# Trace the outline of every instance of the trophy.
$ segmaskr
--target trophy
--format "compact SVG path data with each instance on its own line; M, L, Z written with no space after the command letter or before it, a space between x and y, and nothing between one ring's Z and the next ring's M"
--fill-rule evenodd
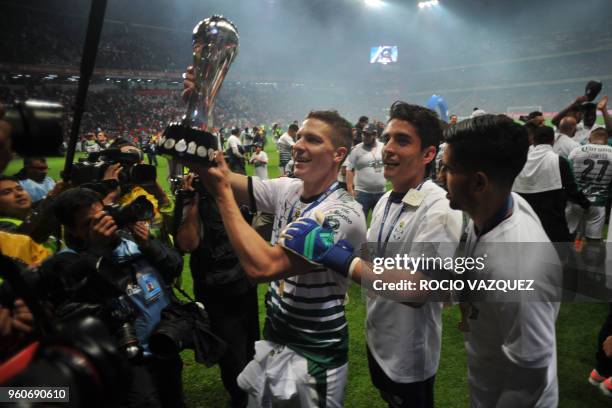
M212 118L212 112L216 96L228 71L230 66L238 51L238 42L239 38L237 30L233 23L221 16L215 15L198 22L193 31L193 66L195 78L195 89L189 96L187 113L179 123L170 123L157 142L157 148L160 153L170 158L170 172L176 174L179 170L172 170L180 166L179 162L194 162L202 164L209 164L213 161L214 152L222 148L220 140L207 130L213 127Z

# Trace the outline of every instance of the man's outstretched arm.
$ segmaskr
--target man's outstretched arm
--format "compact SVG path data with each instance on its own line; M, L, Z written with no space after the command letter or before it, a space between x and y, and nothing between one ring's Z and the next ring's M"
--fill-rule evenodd
M238 206L232 189L235 175L230 172L221 153L217 152L216 158L217 166L197 169L201 179L209 191L215 196L229 240L243 267L248 277L257 282L265 282L305 273L317 268L311 263L304 259L285 250L279 246L270 246L245 220ZM245 177L245 188L248 198L248 190Z

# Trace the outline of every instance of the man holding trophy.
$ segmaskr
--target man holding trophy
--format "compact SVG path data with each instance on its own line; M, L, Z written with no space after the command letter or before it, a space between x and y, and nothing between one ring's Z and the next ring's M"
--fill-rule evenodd
M365 217L360 206L337 182L338 171L352 144L350 124L335 111L315 111L309 113L298 132L299 140L294 146L295 178L280 178L269 181L231 173L220 151L215 156L214 166L198 167L198 174L209 192L214 195L230 240L247 275L256 282L271 282L266 297L266 317L264 329L264 340L256 342L254 358L238 377L238 385L249 393L249 406L264 407L287 403L291 406L310 407L319 406L342 407L348 371L348 329L344 311L345 297L349 282L345 277L321 266L312 264L276 244L284 227L299 217L322 218L334 229L333 241L346 240L356 249L365 241L366 228ZM242 217L237 203L249 204L253 210L274 214L275 220L270 246ZM337 262L347 259L346 254L328 254ZM189 90L193 85L189 75L185 83Z
M334 240L346 239L355 249L365 241L365 218L358 203L337 183L338 172L352 145L351 124L335 111L311 111L298 132L300 140L294 145L295 179L260 180L231 172L223 157L221 146L213 135L202 129L211 128L211 111L215 96L237 51L238 35L232 23L218 16L214 16L199 23L194 30L194 64L185 75L183 96L190 106L181 124L171 124L157 144L160 151L197 172L205 188L214 196L230 241L248 277L255 282L271 282L266 298L267 313L264 330L265 340L256 342L254 358L238 377L238 385L249 394L249 406L270 406L287 403L293 406L315 406L342 407L348 371L348 329L344 311L344 304L348 283L347 279L330 270L311 263L276 244L282 229L298 217L323 218L334 230ZM262 211L276 215L271 246L246 222L237 204L249 204L253 211ZM347 256L337 253L329 255L341 262Z

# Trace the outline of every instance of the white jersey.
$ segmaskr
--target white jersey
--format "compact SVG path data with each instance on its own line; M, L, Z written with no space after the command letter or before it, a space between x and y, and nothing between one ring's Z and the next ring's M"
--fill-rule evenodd
M386 179L383 174L383 167L382 152L384 144L376 140L374 146L370 147L366 147L363 143L356 145L351 151L347 159L347 170L353 171L355 175L354 180L354 190L369 193L381 193L385 192Z
M395 382L408 383L426 380L435 374L438 367L440 355L442 322L441 315L442 305L438 302L428 302L419 308L413 308L385 298L379 296L368 299L367 308L366 331L367 343L372 354L387 376ZM378 242L379 235L385 240L392 228L389 243L401 243L401 248L393 248L392 254L422 255L424 249L415 243L430 243L443 242L452 244L437 249L445 253L427 254L429 256L452 257L462 233L462 212L450 209L445 190L428 180L422 186L420 191L426 195L418 207L395 203L390 205L385 225L384 231L380 231L382 220L391 192L386 193L377 204L373 212L371 226L368 232L368 242Z
M608 198L610 184L612 180L612 146L592 144L588 144L574 149L570 154L568 158L572 164L575 177L579 188L583 193L594 205L601 206L605 206Z
M574 141L580 144L584 144L588 143L588 139L592 130L596 127L598 126L596 125L592 125L594 126L588 127L584 126L583 122L579 122L576 127L576 131L572 139Z
M295 143L295 141L288 133L284 133L277 141L277 145L279 153L279 161L282 163L287 163L291 159L292 155L292 147Z
M235 135L231 135L228 139L227 142L229 150L237 157L243 157L242 150L242 144L239 138Z
M533 149L529 150L526 162L520 173L515 179L512 190L519 193L530 194L558 190L563 188L561 177L560 168L559 155L553 152L551 145L545 144L536 145Z
M581 145L575 141L567 135L560 133L556 133L553 146L553 151L562 157L567 158L572 150Z
M253 154L250 160L254 167L254 175L262 179L268 179L268 158L267 153L262 150L260 153Z
M312 272L278 281L271 282L266 298L267 313L264 330L264 336L267 340L286 345L310 360L326 368L334 368L346 363L348 358L348 329L344 311L344 303L349 281L334 271L320 267ZM323 194L316 199L305 203L301 199L303 184L302 180L285 177L271 180L261 180L257 178L251 178L255 203L258 211L274 214L275 218L272 235L271 243L276 244L280 232L288 223L288 219L294 220L300 217L314 218L315 210L325 214L326 219L335 232L334 240L347 239L357 252L366 237L365 217L360 205L344 189L338 188L326 196ZM317 204L317 200L322 197L326 197Z
M561 267L556 253L541 225L538 217L526 201L519 194L511 193L514 203L512 215L479 238L475 232L473 221L469 222L466 246L468 256L479 257L486 255L485 269L474 273L473 277L489 280L515 279L530 276L546 284L541 286L550 290L538 292L541 296L539 301L508 302L473 302L477 317L469 319L470 330L464 337L468 360L468 380L473 406L482 407L494 406L505 387L517 390L518 386L511 386L517 369L547 368L547 377L536 407L558 407L555 322L559 311L558 294L553 289L560 287Z

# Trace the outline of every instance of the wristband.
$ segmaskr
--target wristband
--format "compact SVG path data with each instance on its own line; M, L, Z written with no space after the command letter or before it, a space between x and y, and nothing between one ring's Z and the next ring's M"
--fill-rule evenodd
M355 257L351 262L349 268L348 274L347 277L350 280L352 280L353 274L355 269L357 265L361 260L359 257Z

